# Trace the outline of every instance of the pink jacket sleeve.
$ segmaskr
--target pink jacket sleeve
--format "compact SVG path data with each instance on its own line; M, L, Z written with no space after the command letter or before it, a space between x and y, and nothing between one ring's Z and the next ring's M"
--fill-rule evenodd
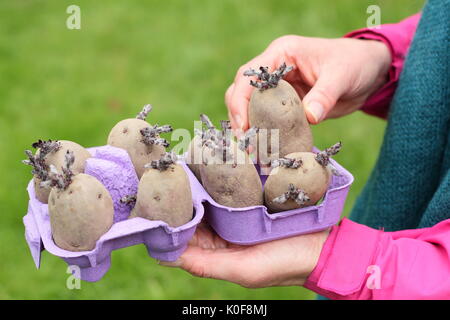
M347 219L343 219L340 225L333 227L321 253L318 264L305 283L305 287L331 299L450 299L450 218L430 228L389 232L372 229L366 226L358 224Z
M357 30L345 35L345 37L376 40L384 42L389 48L391 53L392 59L391 67L389 73L389 80L385 85L368 99L362 109L366 113L380 117L386 118L391 100L394 94L407 52L415 32L420 17L420 13L407 18L396 24L384 24L378 29L365 29Z

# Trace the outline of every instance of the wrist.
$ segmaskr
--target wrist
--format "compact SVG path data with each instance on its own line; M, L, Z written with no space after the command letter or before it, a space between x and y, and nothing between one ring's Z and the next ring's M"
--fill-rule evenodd
M373 88L373 93L374 92L381 88L385 84L389 81L389 70L391 66L392 62L392 58L391 53L387 45L381 41L375 40L366 40L360 39L365 42L367 52L369 53L369 63L377 63L378 74L377 74Z
M310 247L311 251L308 259L308 263L306 264L301 276L301 285L303 285L306 280L316 267L319 261L322 250L327 240L330 233L331 229L329 229L310 235L314 237L312 243Z

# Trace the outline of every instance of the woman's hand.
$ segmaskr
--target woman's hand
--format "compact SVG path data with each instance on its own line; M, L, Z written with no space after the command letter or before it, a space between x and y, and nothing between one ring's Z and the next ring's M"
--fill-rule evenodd
M274 286L284 286L303 285L306 279L316 266L324 243L328 235L328 230L312 234L298 236L250 246L233 245L220 238L208 225L200 224L197 229L187 249L176 262L159 262L165 266L180 267L192 274L200 277L220 279L232 282L248 288L256 288Z
M359 109L370 95L380 88L386 82L389 68L391 63L391 56L389 50L385 44L379 41L342 38L336 39L312 38L297 36L284 36L273 41L263 53L239 68L233 83L226 92L225 98L233 128L246 130L248 126L247 108L253 87L249 85L249 78L243 75L244 71L250 68L256 69L262 66L267 66L271 72L285 61L288 66L294 66L294 70L287 74L285 78L296 90L303 101L309 122L315 124L326 118L339 117L350 113Z

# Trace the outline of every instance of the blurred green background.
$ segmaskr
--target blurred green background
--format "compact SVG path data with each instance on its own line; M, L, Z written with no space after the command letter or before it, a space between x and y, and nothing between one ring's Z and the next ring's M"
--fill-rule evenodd
M424 1L408 0L384 1L365 0L341 1L198 0L162 1L115 0L111 1L62 1L0 0L0 7L0 204L0 299L312 299L315 294L303 288L285 287L250 290L226 282L196 278L180 270L158 266L148 255L143 245L114 251L111 269L99 283L81 283L81 290L67 290L66 285L66 263L43 251L41 270L36 270L24 238L23 218L27 208L26 185L31 177L29 168L19 163L24 157L23 151L39 138L73 140L85 146L105 145L109 130L121 119L135 115L146 102L155 106L149 121L192 130L193 123L203 111L215 121L228 117L222 98L238 67L261 52L273 39L286 34L325 37L339 37L349 31L366 26L368 4L377 4L381 7L382 23L395 22L420 10ZM313 128L316 146L326 147L339 140L343 141L345 149L335 158L354 174L355 178L345 209L347 215L375 163L386 122L358 112L342 119L328 121ZM81 7L81 30L67 30L66 25L66 9L71 3Z

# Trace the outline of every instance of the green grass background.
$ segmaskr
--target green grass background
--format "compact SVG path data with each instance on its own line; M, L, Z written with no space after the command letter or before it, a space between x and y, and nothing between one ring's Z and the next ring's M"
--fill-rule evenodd
M85 146L104 145L110 128L121 119L132 116L147 102L155 107L149 120L192 130L193 122L201 112L208 114L215 121L226 118L227 114L223 99L224 91L231 82L238 67L262 51L273 39L286 34L325 37L338 37L351 30L365 26L367 16L366 9L369 4L379 4L383 23L395 22L420 10L423 2L416 0L376 1L356 0L324 1L215 0L153 1L124 0L104 1L62 1L0 0L0 262L0 299L307 299L315 296L311 291L296 287L281 287L249 290L227 282L196 278L180 270L158 266L147 254L144 245L114 251L110 270L99 283L82 283L81 290L67 290L66 285L66 263L43 251L41 270L36 270L24 238L22 218L26 212L28 199L25 188L30 178L30 169L19 162L24 158L23 150L30 147L30 143L40 138L66 139L75 141ZM335 158L356 176L343 213L348 214L375 162L382 139L385 122L358 112L342 119L328 121L313 128L316 145L323 148L339 140L344 142L344 150ZM81 30L68 30L65 25L69 3L81 6Z

